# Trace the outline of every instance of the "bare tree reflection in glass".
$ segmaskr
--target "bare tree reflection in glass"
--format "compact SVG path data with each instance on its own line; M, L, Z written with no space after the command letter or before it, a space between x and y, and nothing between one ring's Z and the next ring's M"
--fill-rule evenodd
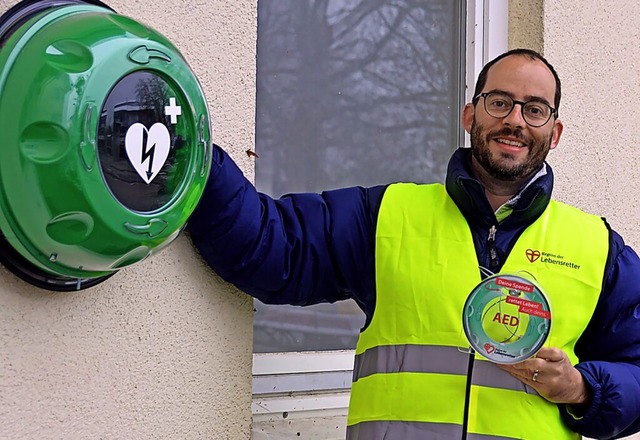
M256 160L256 182L259 190L277 197L285 193L315 191L353 185L368 186L396 181L434 182L443 180L449 155L459 144L460 134L458 120L463 81L461 24L463 20L464 2L447 0L281 0L258 2L258 63L256 148L260 158ZM284 306L267 306L257 303L254 351L297 351L353 348L363 319L354 304L322 305L303 309ZM345 308L343 315L352 337L335 337L336 322L326 320L341 312ZM278 327L278 322L300 322L300 326L284 329ZM325 321L315 319L326 314Z

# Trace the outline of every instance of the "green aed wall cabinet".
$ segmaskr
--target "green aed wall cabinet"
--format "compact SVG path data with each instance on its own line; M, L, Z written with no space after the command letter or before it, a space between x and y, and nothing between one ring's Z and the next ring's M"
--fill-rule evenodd
M0 261L16 275L38 287L58 291L77 290L95 285L125 267L141 261L167 246L180 234L202 195L211 165L210 122L205 98L196 77L176 47L156 31L130 18L118 14L105 4L97 1L21 1L0 17L0 180Z

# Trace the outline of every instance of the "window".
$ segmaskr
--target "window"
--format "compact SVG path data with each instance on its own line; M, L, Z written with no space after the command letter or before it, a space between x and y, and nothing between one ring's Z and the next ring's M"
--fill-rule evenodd
M276 197L293 192L312 192L354 185L368 186L396 181L434 182L443 181L449 156L465 139L459 120L462 107L468 100L477 74L488 57L506 49L506 0L456 0L294 0L258 1L258 48L256 136L256 185L259 190ZM345 413L355 342L365 318L353 301L307 307L269 306L256 302L254 329L254 414L257 420L275 419L296 410ZM488 29L499 28L500 39L489 38Z

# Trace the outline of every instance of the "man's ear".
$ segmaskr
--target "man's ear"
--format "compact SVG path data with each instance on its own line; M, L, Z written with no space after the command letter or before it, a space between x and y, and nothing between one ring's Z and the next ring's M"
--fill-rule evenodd
M561 120L557 119L556 119L554 123L550 145L550 149L554 149L557 145L558 144L563 131L563 124Z
M467 103L464 108L462 113L461 118L462 125L466 132L470 134L473 123L475 112L475 106L471 103Z

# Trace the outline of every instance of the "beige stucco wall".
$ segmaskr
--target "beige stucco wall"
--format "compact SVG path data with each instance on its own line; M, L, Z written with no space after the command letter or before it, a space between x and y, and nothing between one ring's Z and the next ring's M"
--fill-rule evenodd
M562 81L562 103L560 109L560 118L564 123L565 129L558 148L550 154L550 162L556 172L556 197L589 211L606 217L614 229L621 233L628 243L640 250L640 231L636 227L640 212L640 163L637 152L637 142L640 117L640 79L640 14L637 3L614 0L607 1L539 0L510 0L510 47L526 46L541 50L558 72ZM538 23L533 29L530 23Z
M544 4L543 0L509 0L508 29L509 29L508 42L508 49L524 47L543 53L544 33Z
M597 1L583 2L577 8L574 1L546 1L545 10L545 54L554 61L564 82L562 118L565 123L565 132L562 145L553 158L559 172L557 187L562 198L608 218L613 228L619 231L636 249L640 249L640 231L636 228L640 214L640 162L638 158L638 133L640 117L640 47L640 15L637 2L611 1L601 2Z
M76 293L52 293L33 288L0 267L0 439L249 439L250 433L252 304L248 297L226 286L204 266L188 239L183 236L164 251L145 262L121 271L100 286ZM254 142L256 0L169 2L160 1L106 0L119 12L145 22L170 38L184 54L201 81L210 105L215 142L223 144L247 171L253 168L243 151ZM5 12L16 1L0 0L0 12Z

